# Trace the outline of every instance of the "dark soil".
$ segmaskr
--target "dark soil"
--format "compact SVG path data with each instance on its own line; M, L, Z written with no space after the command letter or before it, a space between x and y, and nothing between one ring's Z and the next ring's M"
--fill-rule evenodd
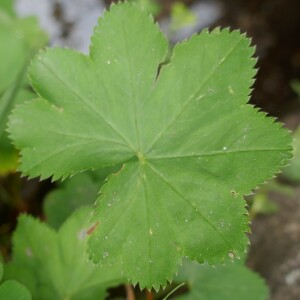
M276 214L260 217L255 220L252 225L251 247L249 255L249 265L263 276L270 287L271 291L271 300L296 300L300 299L300 212L300 188L297 188L295 197L290 198L277 194L271 194L272 201L278 204L279 210Z

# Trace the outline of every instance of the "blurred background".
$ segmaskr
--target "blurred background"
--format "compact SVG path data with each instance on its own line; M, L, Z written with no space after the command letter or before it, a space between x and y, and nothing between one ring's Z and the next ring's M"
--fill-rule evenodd
M197 0L175 1L136 0L142 7L153 14L171 43L179 42L206 27L213 28L218 26L228 27L246 32L256 46L257 65L259 69L250 102L281 121L295 134L295 157L290 166L275 180L265 185L254 195L247 199L252 220L252 231L248 265L262 275L270 287L272 300L300 300L300 158L297 150L300 138L300 133L297 129L300 119L300 0ZM112 1L103 0L15 0L15 12L19 17L36 16L42 28L48 34L50 46L66 46L88 53L89 39L99 17ZM0 232L1 252L5 254L9 250L11 233L14 229L17 215L21 212L26 211L43 218L43 200L46 194L57 186L49 181L43 181L20 179L19 175L12 170L0 171Z

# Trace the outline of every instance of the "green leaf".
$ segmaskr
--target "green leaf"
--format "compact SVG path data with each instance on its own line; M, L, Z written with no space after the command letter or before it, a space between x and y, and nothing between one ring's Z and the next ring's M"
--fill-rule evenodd
M0 52L0 62L1 66L0 73L0 175L4 175L16 169L18 157L18 153L11 144L6 135L5 130L7 123L7 118L15 104L19 104L36 96L27 88L26 77L26 69L33 54L42 46L46 43L46 35L40 30L36 19L32 18L22 19L17 19L9 17L2 12L0 19L0 41L1 45Z
M3 135L0 139L0 175L6 175L7 173L15 171L17 167L18 163L18 153L11 144L10 141L6 135Z
M246 266L232 264L225 266L219 266L213 267L206 264L200 266L198 263L185 261L185 262L176 280L181 281L186 281L189 288L189 293L176 298L176 299L187 300L201 299L202 300L241 300L239 299L248 300L267 300L269 295L268 287L266 285L263 279L257 274L245 267Z
M287 131L272 119L247 104L255 73L253 56L254 49L249 46L250 41L238 32L226 30L205 31L176 46L168 65L162 65L168 52L167 42L153 21L132 4L122 3L111 7L100 21L94 32L89 57L67 49L49 49L38 56L32 64L30 74L32 83L41 98L18 107L10 119L10 132L22 155L20 168L24 174L34 177L64 178L87 169L93 169L123 163L123 167L117 174L110 176L107 183L102 188L93 220L101 223L89 240L89 254L95 263L120 265L125 275L135 284L139 282L141 288L145 287L157 289L171 280L183 256L211 263L223 262L244 251L247 243L248 219L243 196L272 176L287 162L291 155L290 138Z
M3 276L3 266L1 262L0 264L0 282L2 280Z
M16 170L18 163L18 161L19 157L18 152L11 143L11 142L8 138L6 133L4 132L0 138L0 175L5 175ZM16 95L13 101L17 104L22 103L35 97L35 94L29 90L22 88Z
M6 90L8 94L14 93L12 84L16 81L22 72L26 63L26 50L24 46L24 42L22 38L18 36L20 33L14 22L10 22L7 24L3 22L0 22L0 36L1 46L0 50L1 64L0 74L1 82L0 80L1 110L1 122L2 124L3 113L4 109L2 108L4 105L3 95Z
M1 62L0 77L0 134L1 136L6 125L7 117L15 103L20 89L23 88L26 74L26 69L33 54L46 43L46 36L40 29L37 20L33 18L28 18L26 19L12 19L8 21L0 21L0 42L1 40L0 57Z
M47 221L50 226L56 229L58 229L61 225L71 214L74 210L82 206L95 204L94 203L100 188L109 174L118 169L107 168L94 172L89 172L78 174L62 183L59 188L49 193L44 200L44 209Z
M112 266L105 268L101 268L88 261L85 251L87 236L94 224L85 222L91 213L91 209L87 208L81 208L72 215L62 226L58 232L53 231L47 225L28 215L22 215L19 219L18 226L13 238L13 259L11 263L6 266L6 277L18 280L30 289L34 299L41 300L59 299L81 300L105 299L106 288L113 286L121 282L121 277L117 266Z
M32 299L30 294L28 290L22 285L16 281L14 280L9 280L2 283L1 282L0 289L0 299L11 300L30 300ZM0 281L2 280L3 274L3 266L1 262L0 264Z
M180 2L176 2L172 5L171 14L171 23L170 27L172 31L176 31L188 26L191 26L195 24L197 20L197 17L193 11L188 8L184 3Z
M254 195L253 200L251 207L250 212L252 219L254 219L256 215L261 214L271 214L276 213L279 209L278 205L270 199L269 194L270 193L265 191Z
M299 98L300 94L300 81L298 80L292 80L290 84L292 89L293 89L293 90L298 96Z

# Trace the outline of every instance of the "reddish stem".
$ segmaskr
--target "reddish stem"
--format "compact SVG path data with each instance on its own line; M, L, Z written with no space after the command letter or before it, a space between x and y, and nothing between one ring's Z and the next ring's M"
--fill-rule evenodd
M147 291L147 300L154 300L154 299L153 295L151 291Z

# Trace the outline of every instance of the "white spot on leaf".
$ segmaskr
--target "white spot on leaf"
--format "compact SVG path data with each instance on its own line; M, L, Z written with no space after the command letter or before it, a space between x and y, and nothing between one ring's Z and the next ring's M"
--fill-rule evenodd
M33 257L33 254L31 248L26 248L25 252L28 257Z
M77 236L78 240L84 240L86 236L87 235L86 230L81 230L78 234Z

